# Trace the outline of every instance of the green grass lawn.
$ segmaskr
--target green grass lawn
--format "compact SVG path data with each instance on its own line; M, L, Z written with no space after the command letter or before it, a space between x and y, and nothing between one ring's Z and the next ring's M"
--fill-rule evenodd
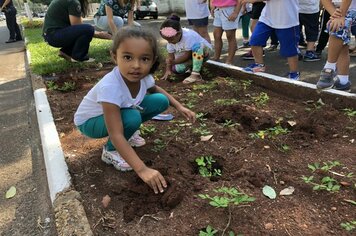
M109 50L112 40L93 39L90 45L89 56L96 59L95 63L72 63L67 61L62 58L58 57L59 48L52 47L45 42L42 36L42 31L41 24L37 24L35 28L25 26L25 30L24 32L27 39L27 49L30 53L31 60L30 65L32 72L36 74L42 75L46 75L54 73L63 72L71 68L84 68L89 66L93 66L96 63L105 63L111 61L110 56Z

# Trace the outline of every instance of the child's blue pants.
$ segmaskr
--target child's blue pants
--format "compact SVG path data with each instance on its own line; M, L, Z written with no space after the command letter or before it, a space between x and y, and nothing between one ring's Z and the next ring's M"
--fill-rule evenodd
M124 108L120 109L122 122L124 129L124 135L127 140L133 135L135 131L139 129L140 125L144 122L161 113L167 109L169 105L169 100L164 94L158 93L153 94L147 95L145 97L140 105L143 109L143 111L139 111L138 109L134 108ZM94 117L88 120L83 124L77 127L81 132L87 136L93 138L100 138L107 137L108 133L103 115L99 115L101 116ZM107 150L111 151L115 150L115 148L109 139L107 143Z

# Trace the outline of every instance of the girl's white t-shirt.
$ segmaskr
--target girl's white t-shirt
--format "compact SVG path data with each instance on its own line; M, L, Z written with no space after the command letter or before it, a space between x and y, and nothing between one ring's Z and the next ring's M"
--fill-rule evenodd
M210 13L207 2L209 1L204 2L201 0L185 0L185 7L186 15L187 19L200 19L208 17L210 14Z
M194 44L199 43L201 43L211 49L212 47L210 43L203 38L196 32L192 30L184 28L182 30L182 36L181 40L177 43L176 44L168 43L167 45L167 49L168 53L173 53L178 57L187 51L191 51Z
M299 0L299 13L308 14L318 13L320 10L320 0Z
M270 0L265 2L266 4L262 11L259 21L260 21L273 28L280 29L285 29L293 27L299 25L299 4L298 0Z
M78 126L86 122L88 119L102 115L103 113L101 102L105 102L114 104L121 108L129 108L133 106L138 105L142 102L147 92L147 90L155 85L155 81L152 75L148 75L140 81L140 89L136 97L132 98L130 91L123 79L119 70L116 66L112 71L107 74L92 88L84 98L80 104L74 116L74 122L76 126Z

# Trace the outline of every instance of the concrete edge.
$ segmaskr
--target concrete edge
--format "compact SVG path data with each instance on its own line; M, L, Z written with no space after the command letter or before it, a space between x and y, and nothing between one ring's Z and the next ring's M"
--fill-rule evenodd
M68 171L68 167L66 163L58 134L47 97L45 86L42 77L37 75L32 74L30 67L31 58L30 53L27 49L28 38L25 38L25 68L29 75L34 92L35 106L42 147L43 156L45 163L47 178L51 201L54 209L57 233L60 235L93 235L82 203L82 199L79 192L75 191L71 182L71 177Z
M254 83L260 86L289 97L299 99L304 99L306 98L315 100L321 99L325 103L331 104L337 108L345 107L352 108L356 109L356 94L337 90L333 89L322 90L318 90L314 84L309 83L301 81L296 81L283 77L261 72L255 74L244 71L243 72L243 68L219 62L208 60L207 63L212 66L218 69L223 69L229 74L233 75L242 79L249 79L254 81Z

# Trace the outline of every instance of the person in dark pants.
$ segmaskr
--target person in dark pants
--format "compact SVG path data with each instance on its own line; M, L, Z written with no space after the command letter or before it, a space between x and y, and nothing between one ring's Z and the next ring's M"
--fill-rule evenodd
M82 19L87 13L88 5L88 0L69 0L65 1L61 0L53 0L49 6L45 17L43 29L43 36L46 42L51 46L60 48L58 57L59 56L71 62L92 62L96 59L89 58L88 54L90 43L93 37L107 39L111 39L111 35L106 32L96 32L91 24L83 24Z
M7 43L11 43L22 40L21 32L16 20L16 17L17 11L13 4L12 0L0 0L0 7L1 5L0 11L5 13L7 28L8 28L10 35L9 40L5 42Z
M318 42L315 53L320 56L321 56L322 52L325 48L328 42L329 38L329 34L330 33L326 32L326 25L330 18L330 14L324 8L322 14L321 29L319 37Z

